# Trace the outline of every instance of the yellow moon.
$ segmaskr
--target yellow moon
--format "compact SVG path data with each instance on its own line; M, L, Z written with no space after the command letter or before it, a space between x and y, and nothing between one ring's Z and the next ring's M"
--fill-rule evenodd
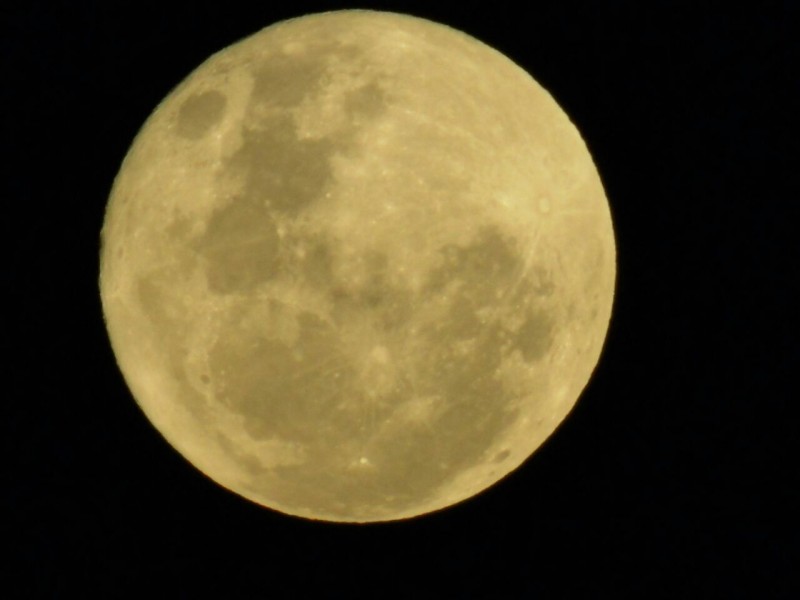
M616 255L610 211L598 173L578 131L548 93L508 58L464 33L416 17L370 11L340 11L307 16L275 24L213 55L171 92L144 124L123 162L108 202L102 234L100 291L107 327L118 364L139 406L170 444L207 476L245 498L283 513L325 521L363 522L397 520L438 510L473 496L514 470L538 448L572 409L597 364L608 326L614 293Z

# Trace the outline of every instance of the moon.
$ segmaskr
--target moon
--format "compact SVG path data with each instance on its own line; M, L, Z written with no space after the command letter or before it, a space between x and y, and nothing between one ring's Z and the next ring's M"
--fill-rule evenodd
M133 397L152 424L181 455L216 483L266 508L308 519L361 523L405 519L439 510L474 496L516 469L550 436L576 403L599 361L613 305L616 259L611 213L598 172L578 131L551 96L512 60L464 33L420 18L391 13L355 10L315 14L274 24L212 56L180 83L153 112L136 137L113 184L101 234L100 295L112 349Z

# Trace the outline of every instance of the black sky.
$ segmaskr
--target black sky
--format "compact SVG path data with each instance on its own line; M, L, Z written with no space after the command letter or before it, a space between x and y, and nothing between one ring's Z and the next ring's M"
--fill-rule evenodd
M0 540L14 558L0 565L0 595L5 597L426 598L633 597L644 598L797 598L799 482L791 374L797 367L796 323L798 184L798 144L791 123L798 104L798 2L533 2L524 9L509 2L363 2L353 6L332 2L196 2L4 2L0 10L0 130L3 158L4 333L0 334L10 394L3 396L2 460L5 465ZM266 511L219 488L187 464L152 428L131 399L115 363L102 322L97 285L98 235L111 183L138 127L170 89L212 53L280 19L317 11L354 6L407 12L459 28L507 54L549 90L579 128L596 160L612 209L618 244L618 289L610 333L596 374L570 418L532 459L496 487L450 510L409 522L359 527L308 522Z

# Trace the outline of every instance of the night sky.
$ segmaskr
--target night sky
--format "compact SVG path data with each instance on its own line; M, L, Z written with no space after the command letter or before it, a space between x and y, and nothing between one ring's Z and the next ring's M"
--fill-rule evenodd
M795 421L789 414L798 357L795 311L798 201L797 137L790 124L798 105L798 2L532 2L516 8L509 2L360 2L285 2L101 2L4 2L0 8L0 125L4 316L0 342L11 392L3 394L0 438L5 476L0 494L0 545L11 557L0 564L0 597L426 598L796 598L800 498ZM546 444L519 469L488 491L448 510L410 521L366 526L333 525L288 517L259 507L215 485L170 448L137 408L117 368L104 327L97 284L100 228L112 181L138 128L162 98L209 55L276 21L312 12L351 7L385 9L428 18L467 32L512 58L550 92L579 128L595 160L610 202L618 250L617 294L608 338L596 372L573 412Z

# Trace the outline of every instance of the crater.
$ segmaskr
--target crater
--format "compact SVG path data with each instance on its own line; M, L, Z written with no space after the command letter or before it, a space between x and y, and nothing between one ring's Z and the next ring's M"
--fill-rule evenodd
M202 138L208 131L222 119L226 105L226 97L219 91L212 90L190 96L180 107L177 114L176 130L178 135L185 138L194 140Z
M206 259L206 272L209 289L213 292L223 294L248 291L276 276L280 264L278 232L274 221L266 207L251 196L235 197L230 204L214 212L209 220L205 231L195 243L195 249Z

